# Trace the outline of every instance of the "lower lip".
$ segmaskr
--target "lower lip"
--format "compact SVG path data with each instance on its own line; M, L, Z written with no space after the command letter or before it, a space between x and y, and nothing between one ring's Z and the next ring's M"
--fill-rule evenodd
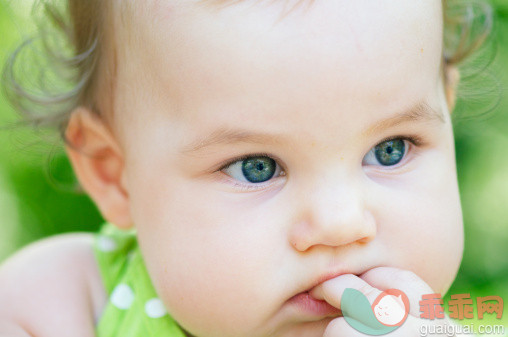
M323 300L318 300L314 298L307 292L303 292L294 296L288 301L290 305L294 306L301 313L305 315L314 316L342 316L342 311L339 309L334 307L325 301Z

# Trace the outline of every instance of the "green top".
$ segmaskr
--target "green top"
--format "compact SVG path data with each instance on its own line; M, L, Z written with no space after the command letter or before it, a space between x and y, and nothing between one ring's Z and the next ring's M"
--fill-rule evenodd
M177 337L186 337L185 333L167 312L162 302L157 295L150 279L137 243L135 231L123 231L106 222L95 236L94 252L105 288L109 298L96 328L96 337L148 337L152 336Z

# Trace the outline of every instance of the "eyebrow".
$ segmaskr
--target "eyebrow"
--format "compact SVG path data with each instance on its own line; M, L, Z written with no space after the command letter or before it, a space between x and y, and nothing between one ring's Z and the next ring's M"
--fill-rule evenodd
M183 154L190 154L214 145L238 143L273 144L282 143L284 136L280 134L272 134L253 132L248 130L238 129L233 129L226 127L220 127L208 135L184 146L180 151ZM389 118L380 121L370 127L362 133L362 137L368 137L385 129L392 128L403 123L414 122L439 122L444 123L444 118L441 112L435 110L425 102L421 101L409 110Z
M385 129L392 128L396 126L404 123L413 122L436 122L445 123L444 117L441 111L437 111L431 107L426 101L421 101L408 110L392 117L382 120L378 122L362 133L362 137L368 137Z
M190 154L198 151L204 148L220 144L228 144L242 142L246 143L269 144L273 144L280 143L283 138L283 135L260 133L239 129L235 130L225 127L221 127L209 135L183 147L180 152L184 154Z

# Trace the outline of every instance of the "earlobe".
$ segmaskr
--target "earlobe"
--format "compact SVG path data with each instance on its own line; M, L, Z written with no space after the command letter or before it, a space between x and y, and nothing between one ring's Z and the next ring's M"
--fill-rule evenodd
M124 183L124 160L123 153L114 136L99 116L88 109L79 106L72 113L65 134L67 143L65 148L81 186L94 201L105 219L123 229L132 228L132 223L129 210L129 199Z
M455 107L456 101L456 97L458 84L460 80L460 74L456 66L445 66L445 91L447 103L450 113L452 113Z

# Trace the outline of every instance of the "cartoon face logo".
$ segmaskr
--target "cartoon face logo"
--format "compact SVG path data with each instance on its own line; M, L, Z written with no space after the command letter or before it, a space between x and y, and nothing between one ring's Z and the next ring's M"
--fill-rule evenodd
M401 294L397 296L388 294L383 292L375 301L372 306L373 311L378 321L384 325L389 326L399 326L405 319L407 315L405 308L404 302Z
M396 289L389 289L382 292L371 305L366 297L358 290L347 287L341 298L341 309L344 317L348 324L356 330L368 335L383 335L392 332L401 326L407 318L409 311L409 300L406 294L400 290Z

